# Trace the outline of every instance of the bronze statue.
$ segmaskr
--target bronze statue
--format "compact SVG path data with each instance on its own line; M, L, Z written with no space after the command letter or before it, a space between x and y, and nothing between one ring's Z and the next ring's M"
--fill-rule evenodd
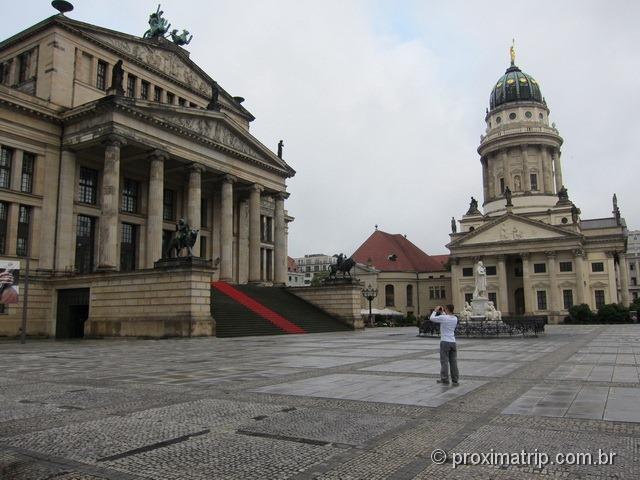
M557 195L559 199L560 202L564 202L568 201L569 197L568 195L568 191L566 187L562 186L558 192Z
M336 264L331 264L330 267L329 279L336 278L338 272L342 272L342 277L349 276L349 278L352 278L350 272L352 268L357 264L352 258L348 258L342 253L338 255L334 255L337 259Z
M504 191L504 195L506 199L506 207L513 206L512 201L512 193L509 187L507 186Z
M193 247L195 244L199 231L198 229L191 229L185 220L182 218L176 223L176 234L169 244L162 258L171 258L171 254L175 249L176 257L180 257L183 249L187 247L188 253L188 257L193 257Z
M472 195L469 208L466 214L469 215L474 214L478 214L480 213L478 209L478 202Z
M219 92L220 90L217 82L212 80L211 87L212 91L212 95L209 103L206 108L209 110L220 111L219 96Z
M572 221L574 224L578 223L580 210L574 205L576 204L572 204L571 211Z
M162 17L164 12L160 10L160 4L159 4L156 12L151 14L148 21L150 28L144 33L143 38L153 38L164 37L171 25L167 20Z
M183 28L183 32L179 35L177 29L173 29L171 33L171 37L174 44L181 46L188 45L192 39L193 35L189 36L189 31Z
M282 159L284 142L282 141L284 140L280 140L278 143L278 147L277 156Z
M113 67L112 74L111 85L108 90L112 90L118 95L124 94L123 82L124 78L123 62L120 58Z
M451 220L451 227L452 233L457 233L457 228L456 221L454 217L452 217Z

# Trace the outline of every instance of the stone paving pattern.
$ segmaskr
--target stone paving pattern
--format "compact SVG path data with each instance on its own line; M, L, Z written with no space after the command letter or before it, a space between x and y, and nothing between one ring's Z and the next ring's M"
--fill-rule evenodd
M640 479L640 326L552 326L539 338L460 339L459 348L461 383L457 388L438 385L438 339L416 337L416 328L380 328L359 332L221 339L207 338L161 340L30 341L25 345L0 341L0 480L280 479L557 479ZM452 468L453 453L483 453L494 452L595 453L600 449L617 454L612 465L462 465ZM449 452L449 460L442 465L432 462L431 454L437 447Z

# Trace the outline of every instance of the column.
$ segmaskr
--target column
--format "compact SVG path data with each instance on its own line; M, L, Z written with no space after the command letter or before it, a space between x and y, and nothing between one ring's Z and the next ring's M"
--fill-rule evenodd
M487 166L488 161L487 157L481 157L482 170L483 190L484 198L484 202L488 202L490 196L488 180L488 164Z
M43 197L42 220L39 239L40 247L40 252L38 266L38 270L53 271L55 253L56 211L58 204L58 185L60 158L59 152L56 148L48 147L43 157L38 156L36 168L37 186L36 193L42 193ZM73 195L74 186L72 183L71 188L71 194Z
M233 247L233 184L236 179L230 175L224 175L221 189L221 217L220 234L221 238L220 243L220 281L232 281L232 269L233 265L232 261Z
M21 191L22 169L24 151L19 149L15 149L11 164L11 171L10 188L14 190Z
M163 208L164 182L164 163L169 157L168 153L158 150L154 150L149 156L150 162L149 169L148 204L146 237L147 241L146 254L146 268L153 268L155 262L162 258Z
M187 198L187 221L191 229L199 230L201 226L201 205L202 198L201 177L204 169L201 165L193 163L188 167L189 175ZM200 256L200 240L199 234L193 248L194 256Z
M260 219L261 193L263 189L260 185L255 184L251 187L249 199L249 282L260 282L261 278L260 235Z
M282 285L286 284L287 276L287 259L286 242L284 201L289 195L283 191L275 195L275 203L274 226L275 233L274 244L274 284L278 285Z
M105 147L105 155L103 173L101 201L102 212L99 222L98 270L118 270L119 264L117 256L118 238L118 218L120 183L120 147L126 144L125 139L117 135L109 135L103 143Z
M55 257L54 266L55 270L63 272L73 271L75 262L75 245L74 216L73 212L74 208L76 174L77 164L75 152L68 150L63 150L61 156L61 167L58 195L58 220Z
M508 149L505 148L501 151L503 167L503 175L505 187L509 187L512 191L513 190L511 182L511 178L509 169L508 154ZM504 192L500 192L501 196Z
M534 294L532 285L531 280L531 274L530 253L523 253L520 255L522 260L523 284L525 307L525 314L532 314L537 308L535 301L536 299Z
M529 192L531 191L531 182L527 159L527 151L528 145L522 145L521 148L522 163L523 173L523 180L522 184L523 186L523 190Z
M10 203L8 209L7 230L5 250L7 255L12 256L16 256L17 244L17 234L19 219L19 203Z
M552 168L550 158L549 160L548 150L546 146L541 146L541 151L543 168L543 172L544 192L548 194L554 194L553 184L552 173Z
M498 261L497 270L499 286L498 295L498 301L499 309L503 315L507 315L509 313L508 292L507 279L506 264L506 260L504 255L498 255Z
M623 306L628 307L630 303L629 294L629 282L628 265L626 257L626 254L622 252L618 254L619 263L620 281L621 290L620 295L620 299Z
M560 153L558 149L553 149L552 154L553 165L555 174L555 181L556 193L560 190L563 185L562 171L561 166L560 157Z
M459 263L459 258L455 257L451 259L451 268L452 302L454 306L455 311L459 312L463 310L464 304L464 298L460 291L460 285L459 281L461 273Z
M586 297L585 286L586 288L586 282L584 278L585 268L584 250L580 249L575 249L573 252L576 269L576 280L577 300L577 304L591 304Z
M559 297L557 273L557 264L556 259L557 257L556 252L547 252L548 266L548 271L550 280L549 305L549 311L557 313L565 307L559 301Z
M618 286L617 281L620 277L618 269L616 266L615 257L615 252L606 252L606 270L608 275L609 291L609 303L618 303Z
M247 284L249 277L249 255L250 251L249 246L249 229L250 225L249 218L249 199L245 198L238 205L238 235L237 258L237 279L239 284Z

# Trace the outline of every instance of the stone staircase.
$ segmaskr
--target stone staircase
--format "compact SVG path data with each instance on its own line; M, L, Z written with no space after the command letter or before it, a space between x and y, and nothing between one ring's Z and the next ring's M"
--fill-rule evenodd
M325 312L280 287L265 287L249 285L231 285L225 282L213 282L212 287L212 315L216 322L216 336L224 337L308 333L338 331L348 331L350 328Z

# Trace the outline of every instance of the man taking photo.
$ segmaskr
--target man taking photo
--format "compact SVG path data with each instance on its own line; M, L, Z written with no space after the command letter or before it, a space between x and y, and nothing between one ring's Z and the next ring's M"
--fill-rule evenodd
M457 363L457 346L455 336L455 331L458 321L457 317L453 314L454 306L450 304L445 307L439 306L433 311L429 320L440 324L440 338L441 336L440 349L441 379L436 382L446 385L449 385L449 369L451 374L451 381L454 386L458 386L459 375Z

